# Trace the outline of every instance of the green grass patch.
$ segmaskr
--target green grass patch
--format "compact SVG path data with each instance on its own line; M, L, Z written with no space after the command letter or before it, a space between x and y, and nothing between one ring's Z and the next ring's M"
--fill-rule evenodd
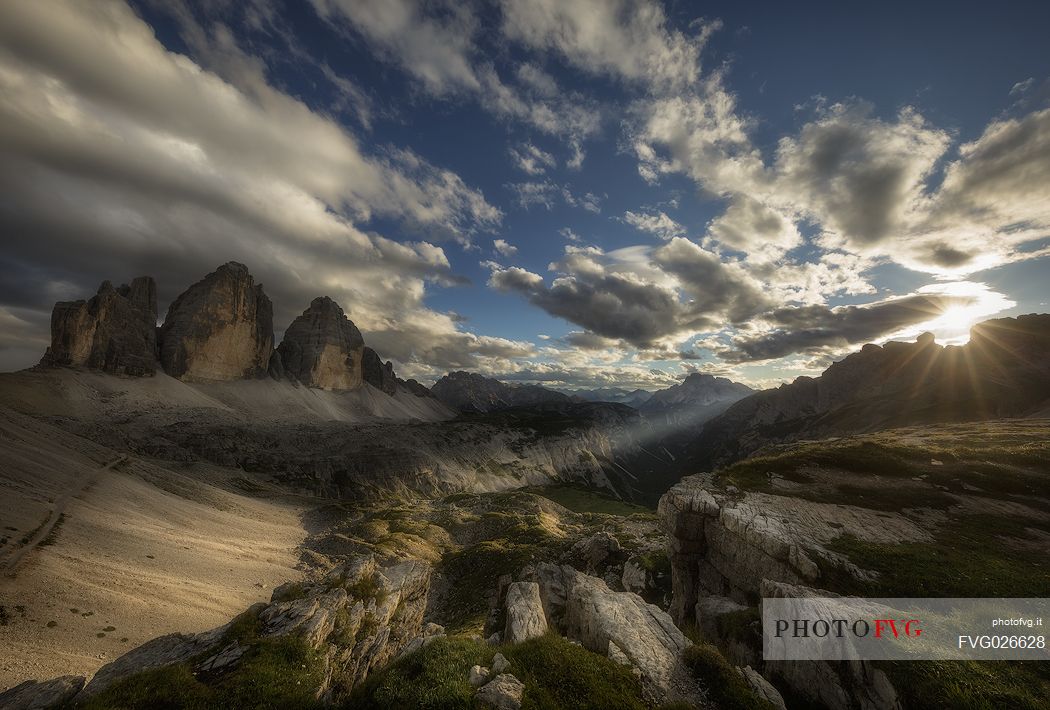
M450 586L443 606L444 624L450 631L472 628L478 631L488 613L489 609L486 592L495 588L500 577L505 574L515 574L528 564L555 559L565 545L552 538L546 538L538 544L530 543L523 544L506 540L489 540L445 555L440 564L440 571L447 576Z
M889 662L879 665L887 673L901 697L904 707L929 710L1041 710L1046 708L1050 692L1050 663L1035 661L940 661L936 662Z
M969 515L941 526L933 543L917 542L887 545L865 542L851 536L842 536L828 545L828 549L844 554L856 565L878 573L878 578L872 581L857 580L846 572L824 563L821 570L827 586L839 593L886 597L1050 597L1050 560L1023 547L1023 541L1030 536L1025 526L1042 527L1033 521L994 515Z
M510 663L510 672L525 684L526 688L523 698L523 710L558 710L564 708L577 708L581 710L603 710L607 708L619 708L625 710L641 710L647 706L642 702L640 683L627 668L572 643L557 635L550 634L512 646L504 646L501 650Z
M312 697L322 680L321 659L300 639L293 636L255 641L234 671L212 677L195 676L188 662L145 671L123 679L77 706L86 710L203 710L220 707L248 710L268 710L282 708L293 710L314 710L321 705Z
M386 598L387 594L377 580L375 575L371 574L358 580L346 588L349 595L357 599L362 600L375 599L377 604L381 604Z
M496 651L504 653L510 664L509 672L524 683L523 710L560 710L567 707L585 710L603 710L607 708L641 710L647 706L642 702L640 685L628 669L555 635L549 635L516 645L494 648L483 643L463 638L442 639L370 676L352 695L345 707L372 710L415 708L422 710L452 710L473 708L476 691L468 682L469 669L474 665L489 666Z
M709 699L721 710L775 710L774 706L753 691L742 676L712 644L698 644L687 648L684 654L684 662L692 674L707 689Z
M572 486L549 486L531 489L531 492L549 499L576 513L595 513L625 517L630 515L651 513L652 509L639 505L622 501L600 491Z
M417 708L421 710L452 710L458 708L471 708L475 691L468 682L469 669L474 665L490 662L493 652L491 648L467 639L457 638L439 640L369 676L365 681L357 687L344 707L365 710Z
M896 511L919 508L948 509L957 502L956 496L979 497L1016 501L1040 510L1050 511L1050 498L1047 494L1050 477L1050 433L1044 423L1007 423L930 427L898 430L826 441L797 444L782 451L755 456L733 464L717 472L716 480L724 486L732 485L744 490L791 496L815 502L844 503L875 510ZM780 479L797 484L789 489L774 484Z

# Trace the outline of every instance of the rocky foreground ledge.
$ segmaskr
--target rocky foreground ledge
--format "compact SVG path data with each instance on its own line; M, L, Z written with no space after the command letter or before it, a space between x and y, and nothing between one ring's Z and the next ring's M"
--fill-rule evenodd
M1049 422L1045 420L1003 420L993 422L916 427L778 448L718 471L684 478L662 497L658 511L670 538L673 602L669 612L680 626L695 625L703 639L723 648L731 662L756 668L796 703L814 702L829 708L885 710L902 707L1044 707L1046 674L1031 666L1006 668L1006 664L886 664L863 662L762 662L760 608L762 598L851 596L870 597L1043 597L1050 593L1050 489Z
M270 602L255 605L224 626L198 635L173 634L152 640L100 669L90 681L70 676L43 682L27 682L0 695L0 708L108 707L135 698L148 703L150 697L176 702L205 695L211 689L279 686L267 700L307 707L338 706L371 701L360 693L370 676L411 666L415 656L444 644L468 643L492 648L488 665L474 664L462 677L474 691L476 704L508 710L519 709L530 686L517 677L534 678L538 669L513 649L533 643L571 643L592 654L599 671L622 683L633 678L640 689L639 699L621 698L625 707L655 706L671 702L708 707L707 691L685 664L686 652L693 645L666 613L634 593L612 591L605 581L565 565L543 563L528 567L499 585L499 629L488 638L452 638L436 623L423 623L432 569L426 562L411 560L380 567L371 555L361 555L337 567L316 583L288 583L275 589ZM785 707L777 691L749 667L735 673L770 708Z
M741 618L754 611L748 623L760 625L758 605L761 598L824 596L833 595L817 586L822 581L821 569L814 558L827 553L822 562L849 564L818 547L841 532L885 539L896 533L899 541L922 538L922 531L903 523L889 525L873 511L763 494L744 494L730 485L731 491L721 490L709 473L685 478L661 498L659 510L671 533L671 551L673 600L672 613L680 624L694 624L712 641L732 644L734 640L722 637L726 619ZM739 652L763 671L831 708L863 708L867 710L888 710L901 707L896 691L884 673L865 662L834 663L816 662L761 662L761 639L751 636L752 647L739 646Z

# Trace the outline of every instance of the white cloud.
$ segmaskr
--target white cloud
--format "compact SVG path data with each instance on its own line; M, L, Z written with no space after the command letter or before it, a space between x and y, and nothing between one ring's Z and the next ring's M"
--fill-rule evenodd
M558 52L576 67L593 74L604 74L634 82L657 84L668 89L679 89L696 81L700 71L700 52L711 29L705 25L694 37L669 28L666 16L660 3L644 0L577 0L571 3L560 0L502 0L503 30L507 36L536 50Z
M725 263L716 255L683 238L677 237L656 249L633 247L606 252L596 247L566 246L563 258L549 267L557 274L548 286L542 276L517 267L505 268L493 263L487 264L491 274L488 285L499 290L519 293L550 314L584 327L589 335L626 343L638 348L672 350L676 343L697 333L721 328L725 322L742 322L771 306L760 287L739 264Z
M1009 93L1011 96L1022 95L1031 89L1035 82L1035 77L1030 77L1022 81L1015 83L1012 87Z
M541 206L550 211L560 201L571 207L577 207L598 215L601 211L601 197L590 192L582 194L576 194L566 185L560 186L548 180L513 183L504 186L515 195L515 200L519 207L526 210L534 206Z
M493 242L493 246L496 252L503 256L508 257L512 256L517 253L518 249L517 247L510 244L506 241L502 239L495 239Z
M473 38L479 24L468 5L445 2L436 3L442 12L427 13L422 4L413 0L311 0L319 15L340 27L340 20L346 20L359 32L416 78L431 92L439 95L464 90L480 91L482 83L475 70Z
M564 227L559 230L559 234L570 243L578 243L582 241L582 237L569 227Z
M510 154L517 167L530 175L539 175L556 166L556 160L553 155L541 149L530 143L526 143L517 148L510 148Z
M551 77L535 65L526 63L518 66L519 85L508 83L499 74L491 62L482 57L476 43L480 22L475 4L442 0L422 3L418 0L310 0L318 14L332 25L364 39L384 57L410 75L430 94L437 97L464 95L475 96L483 108L498 116L523 122L549 135L563 137L577 154L580 143L600 130L601 116L596 104L578 93L559 88Z
M666 241L677 236L685 236L685 228L670 217L665 212L659 211L651 213L637 213L630 211L626 211L623 219L629 224L642 231L653 234Z

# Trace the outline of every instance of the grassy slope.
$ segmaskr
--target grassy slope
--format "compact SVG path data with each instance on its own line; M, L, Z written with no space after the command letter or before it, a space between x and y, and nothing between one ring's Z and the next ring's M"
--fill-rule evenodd
M571 486L549 486L530 490L532 492L549 499L576 513L596 513L621 516L651 513L652 509L618 500L599 491Z

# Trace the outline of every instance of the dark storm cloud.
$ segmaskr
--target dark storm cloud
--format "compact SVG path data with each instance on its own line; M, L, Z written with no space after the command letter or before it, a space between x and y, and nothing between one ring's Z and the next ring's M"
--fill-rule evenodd
M541 276L517 267L503 268L496 264L487 263L492 270L489 285L500 290L517 292L548 313L585 328L589 336L620 341L642 349L654 349L661 341L718 327L725 321L741 322L770 306L768 299L753 280L737 265L727 263L687 239L676 237L651 253L645 263L631 260L621 263L595 248L582 249L569 247L562 262L554 265L561 274L548 286ZM591 339L585 345L601 342Z
M712 315L724 313L730 322L737 323L745 321L771 305L768 296L739 268L725 262L717 255L684 238L674 238L669 243L653 251L653 261L661 267L663 271L677 277L691 300L690 307L695 312Z
M777 309L766 317L777 327L772 332L752 337L737 337L732 340L734 348L718 353L723 359L732 362L774 359L795 353L814 351L826 347L842 347L876 340L897 330L933 319L951 307L969 305L975 301L971 297L917 294L864 306L849 306L833 308L820 305Z

